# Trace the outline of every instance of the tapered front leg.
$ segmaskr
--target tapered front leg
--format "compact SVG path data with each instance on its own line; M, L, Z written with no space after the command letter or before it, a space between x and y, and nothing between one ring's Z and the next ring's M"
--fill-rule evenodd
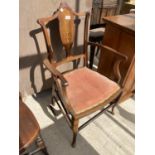
M79 121L78 119L73 119L73 126L72 131L73 129L73 134L72 147L75 147L76 145L76 140L78 131L78 127Z

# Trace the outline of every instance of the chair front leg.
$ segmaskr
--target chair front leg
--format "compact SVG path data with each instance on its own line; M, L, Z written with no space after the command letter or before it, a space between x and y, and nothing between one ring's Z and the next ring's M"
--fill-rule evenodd
M75 147L76 145L76 140L78 131L78 127L79 121L78 119L73 119L73 127L72 125L73 134L72 147Z

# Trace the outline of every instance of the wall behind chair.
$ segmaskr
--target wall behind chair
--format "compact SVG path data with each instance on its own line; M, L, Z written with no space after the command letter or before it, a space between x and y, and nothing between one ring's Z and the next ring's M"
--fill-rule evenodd
M19 2L20 7L19 24L19 34L20 32L19 40L20 38L19 47L19 80L20 78L19 85L19 90L20 90L22 94L31 94L35 92L36 93L47 89L51 87L51 81L49 80L50 76L50 73L44 70L44 66L42 64L42 58L47 56L46 55L46 48L42 31L40 27L37 23L36 20L42 17L46 17L52 15L54 11L58 8L61 0L20 0ZM62 0L62 2L66 2L68 3L70 7L77 11L91 11L92 4L92 0ZM77 48L83 43L83 30L84 22L82 22L78 28L77 45L76 49Z

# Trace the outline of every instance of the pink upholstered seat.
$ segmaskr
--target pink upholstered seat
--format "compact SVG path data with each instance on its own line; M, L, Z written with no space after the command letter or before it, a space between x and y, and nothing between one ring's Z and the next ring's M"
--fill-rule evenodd
M120 87L114 82L105 77L100 74L85 67L84 67L65 74L64 75L69 84L69 86L67 86L67 95L70 103L73 109L76 113L80 113L86 110L88 110L96 106L101 102L102 103L118 91L119 91Z

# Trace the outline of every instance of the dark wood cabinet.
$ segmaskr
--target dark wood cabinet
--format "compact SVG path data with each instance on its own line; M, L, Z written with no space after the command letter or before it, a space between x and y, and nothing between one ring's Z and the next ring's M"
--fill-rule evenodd
M124 14L126 15L122 15L105 17L104 20L106 23L106 29L103 41L103 44L108 46L118 51L119 52L124 53L128 58L128 60L123 64L122 64L120 69L121 71L122 79L121 83L123 87L123 93L121 97L121 101L123 101L133 95L134 90L135 72L135 18L134 14ZM98 70L99 73L103 74L111 79L113 79L113 65L115 61L115 57L112 55L101 52L99 63Z

